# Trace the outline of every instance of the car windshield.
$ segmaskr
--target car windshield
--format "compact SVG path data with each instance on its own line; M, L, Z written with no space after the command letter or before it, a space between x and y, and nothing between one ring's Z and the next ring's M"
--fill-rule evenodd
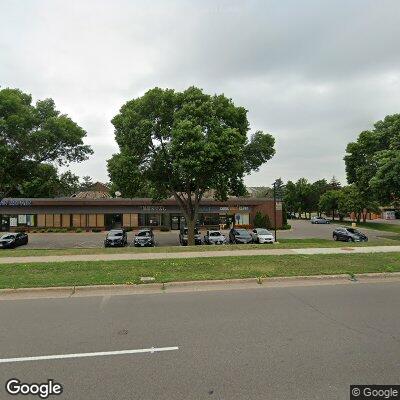
M112 232L109 233L110 236L119 237L123 236L123 233L119 231L117 232L110 231Z
M4 236L0 237L1 240L5 240L14 239L15 237L15 235L2 235Z
M219 232L210 232L209 236L215 236L213 237L220 236L221 236L221 233Z
M264 229L258 229L257 232L259 235L269 235L270 233L268 230Z
M240 236L249 236L249 234L246 230L242 229L238 229L240 230L236 230L237 234Z
M148 231L140 231L142 232L138 232L137 236L144 237L150 237L150 232Z
M360 234L362 233L357 230L352 228L348 228L347 231L354 234Z

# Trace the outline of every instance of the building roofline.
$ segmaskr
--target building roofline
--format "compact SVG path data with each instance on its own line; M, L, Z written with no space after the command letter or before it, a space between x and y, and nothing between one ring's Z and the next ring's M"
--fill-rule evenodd
M148 198L104 198L100 199L74 198L66 197L64 198L3 198L0 204L9 205L8 203L12 203L25 202L32 206L47 206L51 205L64 206L62 205L69 206L78 205L83 206L98 205L96 206L119 205L177 205L176 199L155 200ZM226 201L220 201L208 198L203 200L199 203L202 205L256 205L273 201L273 199L269 198L238 197L236 198L230 198Z

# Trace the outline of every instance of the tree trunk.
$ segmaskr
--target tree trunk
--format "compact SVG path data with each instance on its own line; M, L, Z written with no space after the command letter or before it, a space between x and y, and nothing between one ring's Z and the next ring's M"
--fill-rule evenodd
M335 209L332 209L332 221L335 221Z
M195 231L194 233L195 227L195 218L194 216L190 219L191 218L187 218L188 237L188 245L190 246L195 245Z
M362 216L363 222L365 223L367 218L367 214L369 213L363 211Z

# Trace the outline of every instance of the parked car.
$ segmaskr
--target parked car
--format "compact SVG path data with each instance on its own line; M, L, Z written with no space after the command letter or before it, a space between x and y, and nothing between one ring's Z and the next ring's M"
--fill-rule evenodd
M155 245L154 233L153 233L152 229L142 229L138 231L138 232L135 236L133 242L135 247L154 247Z
M181 227L179 235L179 241L182 246L184 246L188 245L188 228L186 227ZM202 244L202 240L201 235L197 228L196 227L194 231L195 237L194 236L195 241L195 245L200 245Z
M16 247L28 244L28 235L25 233L5 233L7 234L3 234L0 238L0 248L16 248Z
M358 242L360 242L364 241L364 242L368 241L368 237L364 234L357 230L353 228L347 227L339 227L333 231L333 239L336 241Z
M314 224L330 224L330 221L327 219L323 217L321 217L315 216L311 218L311 223Z
M107 247L123 247L127 245L127 234L125 230L121 229L113 229L115 230L110 230L107 234L104 242L104 246Z
M210 245L221 245L226 244L226 238L220 231L216 230L208 230L205 235L204 238L204 243Z
M255 228L254 230L253 228L251 235L254 243L274 243L274 237L272 233L266 229L264 228Z
M252 237L246 229L240 229L232 228L229 233L229 241L230 243L241 244L246 244L254 242Z

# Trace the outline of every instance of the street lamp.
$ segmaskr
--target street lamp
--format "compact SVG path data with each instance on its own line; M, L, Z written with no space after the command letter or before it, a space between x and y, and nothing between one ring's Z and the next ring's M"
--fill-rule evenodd
M274 181L273 186L273 190L274 208L274 241L277 242L277 223L276 206L276 181Z

